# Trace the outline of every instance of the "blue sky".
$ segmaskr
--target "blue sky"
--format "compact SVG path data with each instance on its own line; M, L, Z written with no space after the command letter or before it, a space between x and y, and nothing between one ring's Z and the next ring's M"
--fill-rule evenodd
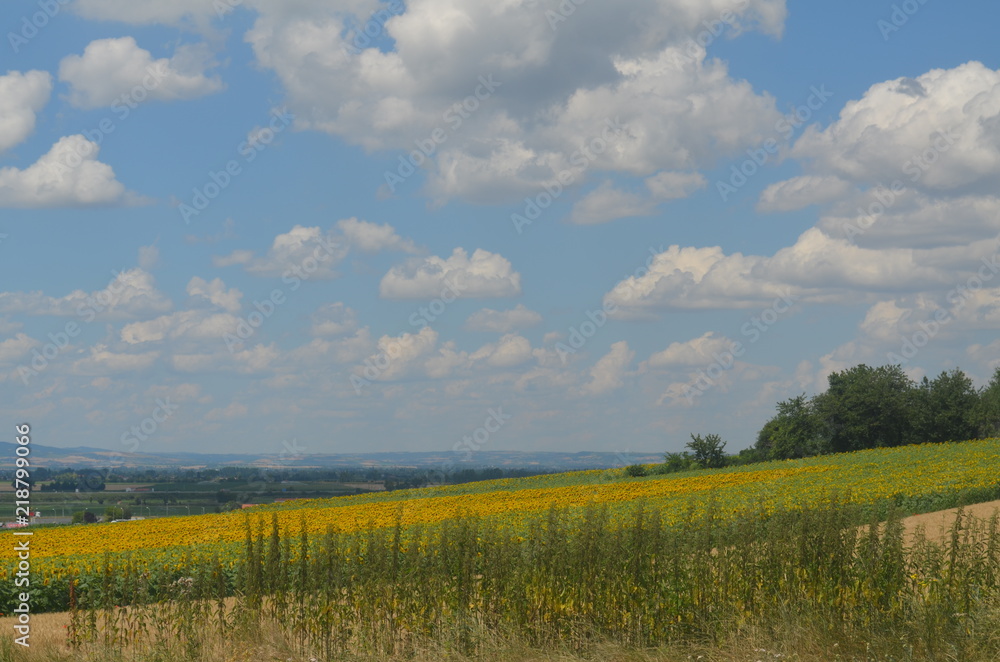
M1000 214L1000 56L992 31L1000 16L996 3L743 0L631 0L615 3L515 0L507 3L231 0L54 0L3 4L0 12L0 324L0 409L5 420L32 423L37 443L125 450L280 453L290 438L309 452L529 450L637 452L680 450L691 433L720 433L733 451L750 445L780 399L822 390L831 370L901 361L914 379L959 365L982 386L1000 361L997 255ZM460 445L501 408L503 425Z

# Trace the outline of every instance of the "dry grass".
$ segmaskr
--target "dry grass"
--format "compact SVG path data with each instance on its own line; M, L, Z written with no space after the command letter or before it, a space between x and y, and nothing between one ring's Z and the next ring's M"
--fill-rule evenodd
M945 652L942 657L880 657L857 645L847 650L850 644L830 635L823 623L811 623L793 612L766 631L743 628L710 643L681 645L650 650L630 650L616 645L557 642L542 650L534 649L523 642L492 633L483 639L474 657L463 655L434 642L422 642L407 659L368 655L342 655L328 659L349 662L394 662L405 659L409 662L670 662L787 662L872 662L909 659L958 660L965 662L992 662L995 658L988 652L1000 649L1000 610L980 613L982 632L987 632L976 645L956 655ZM0 662L19 660L27 662L200 662L318 662L323 658L298 651L294 643L285 639L277 623L267 623L243 635L225 640L217 633L205 632L198 653L191 654L181 649L177 643L149 648L141 653L95 645L73 650L68 646L67 635L71 615L64 613L32 615L31 648L27 650L13 644L13 618L0 618L0 631L7 633L0 641ZM924 529L929 540L945 542L958 508L905 518L902 522L907 538ZM1000 508L999 501L964 507L964 513L986 519ZM231 609L236 600L230 599L226 601Z
M646 650L630 650L614 644L596 644L581 652L557 647L547 650L533 649L521 641L496 640L475 656L471 657L428 644L411 657L403 658L359 655L337 656L325 662L793 662L895 662L898 658L883 658L861 649L845 650L816 630L792 626L779 640L772 634L745 632L716 644L677 646ZM7 637L0 644L0 662L321 662L322 657L299 653L273 629L264 628L252 641L233 643L210 637L198 656L189 657L180 649L165 649L140 655L131 655L126 651L93 646L88 649L72 650L66 645L65 628L69 620L67 614L50 614L32 617L32 644L30 650L14 646ZM961 657L964 662L996 662L992 656L971 654ZM3 619L3 628L8 631L10 619ZM949 656L940 659L950 661L958 658Z

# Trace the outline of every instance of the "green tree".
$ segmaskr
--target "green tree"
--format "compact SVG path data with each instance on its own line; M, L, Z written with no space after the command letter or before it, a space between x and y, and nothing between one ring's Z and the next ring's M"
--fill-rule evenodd
M913 382L905 374L899 365L872 367L862 364L844 371L832 373L828 378L828 390L814 398L814 405L821 431L833 452L846 452L870 448L899 446L912 440L913 424L911 417Z
M84 511L78 511L74 513L71 520L73 524L83 523L86 524L98 522L95 514L88 510Z
M912 419L914 426L913 439L916 443L927 442L963 441L977 436L976 413L980 398L971 379L957 368L949 372L943 372L932 381L925 376L913 393Z
M812 402L803 394L778 403L776 416L766 423L758 435L756 447L767 459L793 459L817 455L827 451L827 446L820 436L820 422L815 413Z
M973 413L973 422L976 428L977 435L981 438L990 438L1000 436L1000 368L997 368L989 384L980 392L978 401Z
M693 456L687 452L666 452L664 458L664 462L661 473L671 473L689 470L694 460Z
M717 468L725 466L726 458L724 451L726 444L718 434L709 434L704 436L691 434L692 441L685 445L693 452L694 460L704 467L713 468Z

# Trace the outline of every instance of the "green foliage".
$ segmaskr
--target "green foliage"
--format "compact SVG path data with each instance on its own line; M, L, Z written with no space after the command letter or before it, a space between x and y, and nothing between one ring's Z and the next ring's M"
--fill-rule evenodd
M826 444L820 435L821 422L814 409L813 403L803 394L777 404L777 416L767 422L758 435L756 449L762 458L775 460L794 459L821 454L827 450Z
M99 472L89 470L82 472L63 472L54 476L49 484L44 485L42 489L47 492L74 492L78 490L82 492L91 492L104 490L106 485L104 480Z
M678 452L680 453L667 452L664 457L665 461L657 473L672 473L691 470L694 460L693 456L687 452Z
M632 477L643 477L648 475L648 472L645 466L640 464L633 464L635 465L630 465L625 468L625 472L627 476Z
M708 468L719 468L725 466L726 462L726 456L724 450L726 444L718 434L709 434L704 436L691 434L692 441L685 446L692 451L694 461L701 466Z
M76 524L83 523L87 524L92 523L96 523L98 518L95 514L88 510L83 511L78 511L73 513L71 523Z
M872 367L862 364L841 372L835 372L828 376L828 390L815 398L813 404L833 452L847 452L869 448L892 447L907 443L912 439L913 423L910 409L913 384L899 365Z
M982 438L1000 437L1000 368L997 368L989 384L981 391L979 400L973 412L973 421L978 435Z
M959 368L949 372L943 372L931 382L926 376L914 390L913 403L914 441L939 443L947 441L971 439L977 436L977 426L975 420L975 414L979 401L979 396L971 380Z
M940 545L919 537L907 545L899 511L890 503L883 519L834 499L823 509L754 513L736 523L726 523L711 511L667 527L661 511L637 502L622 522L611 517L607 507L592 505L575 514L554 507L540 515L523 538L495 522L473 518L449 520L436 527L403 532L399 519L394 527L346 535L332 530L319 538L283 531L282 549L297 539L295 555L283 552L289 578L272 583L261 575L272 545L261 521L247 524L245 553L230 570L214 556L186 558L181 568L142 570L128 560L106 560L98 576L78 582L69 636L73 648L100 644L136 655L153 649L174 651L160 659L196 659L213 636L234 652L268 631L288 642L302 659L415 659L421 650L451 651L437 659L480 659L490 643L509 636L535 648L581 650L589 643L612 643L632 649L726 641L756 633L778 645L790 633L814 632L837 644L838 660L985 660L1000 657L994 612L1000 598L1000 532L996 521L980 522L961 515ZM114 609L131 602L133 609Z
M944 372L932 380L925 377L918 385L909 379L898 365L873 368L863 364L829 375L827 391L810 398L803 394L777 404L777 416L764 423L751 452L747 452L744 462L802 458L833 452L844 452L917 443L935 443L1000 435L1000 368L996 371L990 384L980 392L976 391L970 378L960 369ZM739 463L730 458L729 464Z

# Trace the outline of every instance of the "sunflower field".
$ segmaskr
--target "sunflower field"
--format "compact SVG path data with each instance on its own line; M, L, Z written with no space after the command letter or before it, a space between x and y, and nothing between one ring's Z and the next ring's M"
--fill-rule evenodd
M684 517L706 513L710 503L716 517L735 521L748 514L817 508L835 499L854 505L883 510L890 502L906 513L926 512L955 505L1000 498L1000 439L910 446L730 468L628 478L623 469L588 471L326 499L298 500L228 513L151 519L132 522L40 528L31 537L32 582L37 591L52 584L57 595L41 597L55 608L66 607L65 580L96 575L109 558L129 556L130 562L180 572L185 557L215 555L228 568L234 567L246 534L248 517L269 522L273 513L281 536L302 530L315 537L331 530L348 535L400 526L404 536L416 528L434 527L455 519L472 517L523 539L537 524L538 517L553 507L564 510L571 521L589 506L606 506L611 526L624 524L637 502L657 511L665 526L677 525ZM11 531L0 533L0 586L8 586L17 560ZM0 612L9 613L10 604L0 603Z

